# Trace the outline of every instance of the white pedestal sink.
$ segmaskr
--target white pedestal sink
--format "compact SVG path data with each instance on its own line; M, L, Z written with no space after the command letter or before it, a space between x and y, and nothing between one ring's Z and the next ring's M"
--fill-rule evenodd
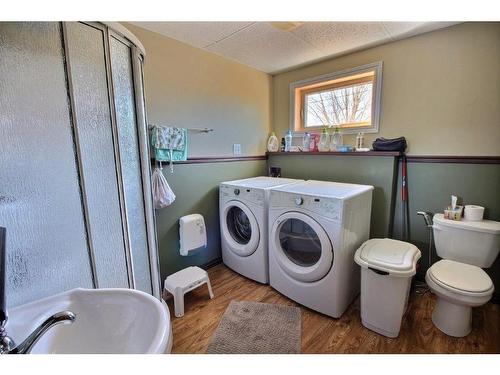
M58 325L49 330L34 346L31 353L73 353L77 354L94 353L140 354L153 353L170 353L172 345L172 333L169 310L165 303L145 293L136 290L122 289L84 289L78 288L63 293L26 304L9 310L9 318L6 328L9 335L15 342L20 343L42 322L51 315L62 310L70 310L77 316L74 324Z

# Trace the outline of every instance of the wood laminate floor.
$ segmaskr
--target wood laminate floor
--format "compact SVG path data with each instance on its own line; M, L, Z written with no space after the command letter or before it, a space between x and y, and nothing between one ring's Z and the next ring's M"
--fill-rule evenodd
M360 320L359 299L352 304L340 319L334 319L311 310L292 301L268 286L250 280L234 272L221 264L208 270L215 296L214 300L209 299L206 287L201 287L185 295L185 315L181 318L175 318L173 311L173 302L170 298L168 302L171 312L173 327L173 353L205 353L209 341L230 301L235 300L243 300L299 306L302 312L302 353L500 353L500 306L489 303L473 310L473 330L466 338L455 338L445 335L434 326L431 320L431 314L437 298L429 292L422 294L411 293L408 312L404 320L399 337L395 339L386 338L363 327Z

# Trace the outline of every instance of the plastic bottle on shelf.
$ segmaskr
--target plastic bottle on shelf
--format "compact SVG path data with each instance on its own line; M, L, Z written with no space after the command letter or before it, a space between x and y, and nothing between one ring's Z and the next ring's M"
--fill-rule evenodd
M330 151L339 151L341 146L343 146L343 137L340 131L339 127L336 127L334 132L331 138L330 147Z
M289 152L291 151L293 135L291 130L288 130L285 136L285 152Z
M309 151L312 152L317 151L317 137L316 139L317 134L311 134L310 140Z
M270 152L277 152L279 149L279 142L274 132L272 132L271 135L268 140L267 146L267 150Z
M302 151L304 152L308 152L310 151L311 135L309 132L305 132L304 134L303 132L302 147Z
M319 140L318 147L318 151L323 152L329 151L329 138L330 138L326 128L323 130Z
M359 132L356 137L356 149L362 149L364 146L364 134L363 132Z

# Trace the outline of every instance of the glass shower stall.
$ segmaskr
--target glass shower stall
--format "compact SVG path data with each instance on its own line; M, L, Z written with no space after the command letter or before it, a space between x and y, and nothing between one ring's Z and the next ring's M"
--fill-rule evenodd
M75 288L135 288L160 298L160 285L155 223L150 184L151 167L148 144L143 75L145 52L140 42L119 23L59 22L2 22L0 26L0 226L7 227L7 305L11 307Z

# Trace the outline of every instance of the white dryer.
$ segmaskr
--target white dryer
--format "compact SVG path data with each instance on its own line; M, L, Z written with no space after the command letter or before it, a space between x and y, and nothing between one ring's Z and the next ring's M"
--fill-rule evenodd
M268 246L267 236L268 232L268 217L267 206L270 189L299 182L302 180L267 177L256 177L247 179L224 182L220 184L219 197L219 207L221 238L222 256L225 265L242 275L262 283L269 283Z
M274 189L270 192L269 207L269 261L270 285L276 290L299 303L319 312L336 318L340 317L359 292L360 277L359 270L354 261L354 255L357 248L369 238L372 197L372 186L310 180L292 185Z

